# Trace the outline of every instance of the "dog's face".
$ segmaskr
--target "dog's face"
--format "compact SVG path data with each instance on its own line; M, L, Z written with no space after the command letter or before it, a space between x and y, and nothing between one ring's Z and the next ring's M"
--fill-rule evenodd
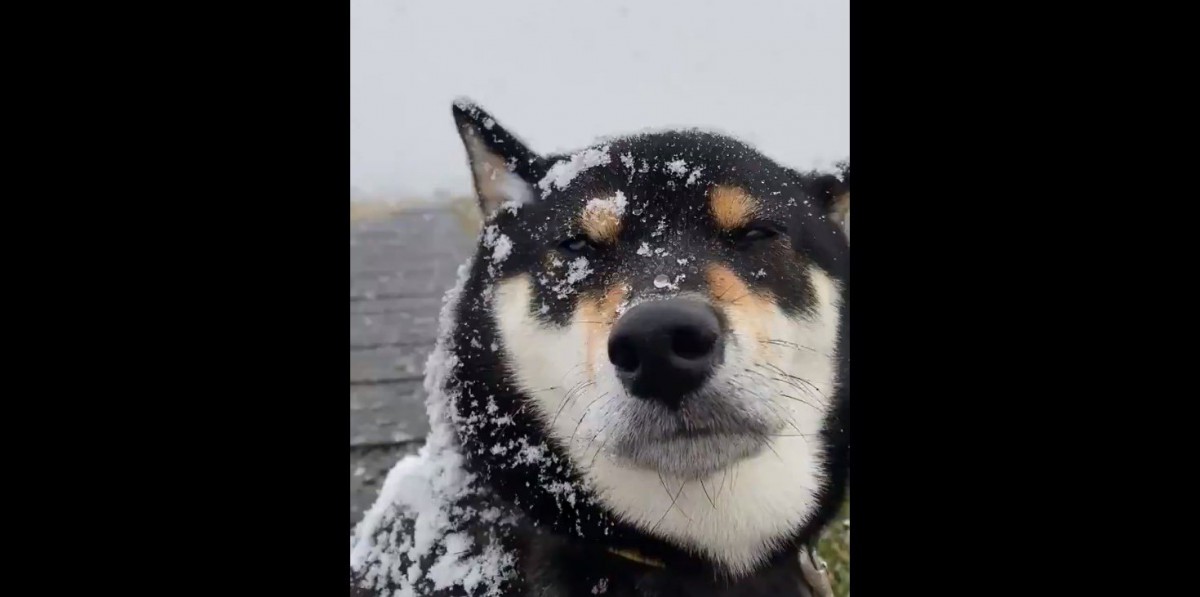
M828 457L831 416L844 394L841 346L848 239L839 223L848 224L848 193L834 182L803 176L726 137L699 133L662 133L618 139L566 156L537 157L475 106L459 105L455 112L469 155L485 219L479 266L490 280L485 309L496 334L488 341L537 424L608 511L643 531L706 555L735 573L750 570L773 547L811 519L830 476Z

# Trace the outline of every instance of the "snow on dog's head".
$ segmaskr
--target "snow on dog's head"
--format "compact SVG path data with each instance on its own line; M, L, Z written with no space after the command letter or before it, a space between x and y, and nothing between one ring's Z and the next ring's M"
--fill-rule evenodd
M449 339L459 368L446 385L454 388L453 418L468 470L532 518L558 531L589 537L651 538L706 558L734 575L750 571L773 551L812 531L840 497L845 478L846 316L848 194L835 177L802 174L780 166L744 144L724 136L694 131L651 133L615 139L566 155L542 156L533 152L476 106L460 101L453 109L474 176L485 227Z

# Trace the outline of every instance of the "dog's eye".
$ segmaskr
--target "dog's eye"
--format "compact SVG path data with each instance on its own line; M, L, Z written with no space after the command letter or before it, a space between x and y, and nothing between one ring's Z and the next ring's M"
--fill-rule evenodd
M559 248L565 252L576 255L585 253L595 248L586 237L581 236L577 236L565 240L560 243Z
M774 225L765 224L753 224L741 230L734 234L733 239L739 244L747 244L773 238L779 234L779 231Z
M755 228L757 229L751 229L747 231L741 236L741 240L748 241L763 240L775 236L775 232L767 229Z

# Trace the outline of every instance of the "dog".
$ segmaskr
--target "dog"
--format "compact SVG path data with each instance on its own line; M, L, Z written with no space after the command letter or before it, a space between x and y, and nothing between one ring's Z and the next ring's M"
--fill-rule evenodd
M605 595L622 596L809 595L822 593L813 581L811 547L843 501L849 477L849 163L837 174L790 170L729 136L695 130L654 132L613 138L569 154L540 156L470 100L457 100L452 110L467 156L484 224L475 253L444 303L441 338L428 367L426 384L432 431L421 454L397 464L351 542L351 591L361 595Z

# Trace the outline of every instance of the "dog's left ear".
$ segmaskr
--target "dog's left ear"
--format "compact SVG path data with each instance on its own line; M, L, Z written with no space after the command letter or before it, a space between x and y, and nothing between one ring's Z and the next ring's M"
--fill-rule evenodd
M829 174L819 176L812 181L809 186L809 194L817 200L819 205L832 221L839 226L845 234L848 242L850 223L850 166L848 161L840 165L840 176Z
M490 217L506 203L513 202L521 204L533 201L535 196L533 186L544 173L545 168L541 158L498 124L495 119L469 100L459 99L454 102L453 114L468 156L481 210L485 218Z

